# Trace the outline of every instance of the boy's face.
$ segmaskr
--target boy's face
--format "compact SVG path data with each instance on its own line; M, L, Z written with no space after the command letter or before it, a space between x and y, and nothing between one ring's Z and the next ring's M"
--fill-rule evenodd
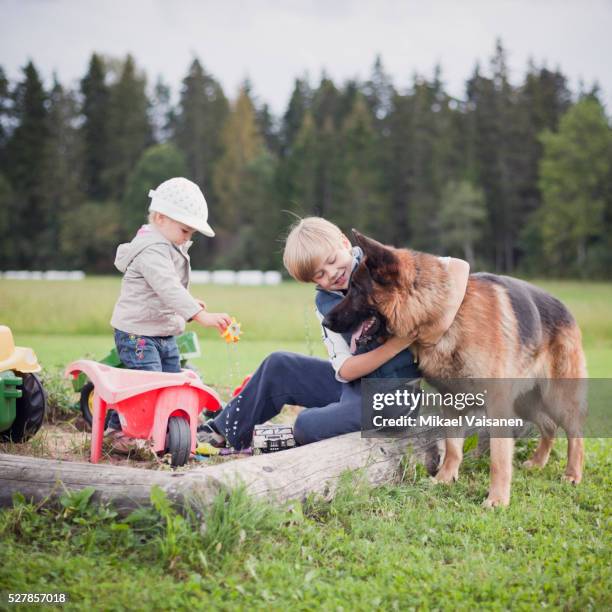
M323 289L330 291L344 290L348 288L349 280L352 271L353 261L353 257L350 243L346 237L343 237L342 242L337 248L333 249L325 256L321 260L317 266L314 274L312 280Z
M163 236L177 246L180 246L191 240L193 235L196 230L184 224L174 220L160 213L156 221L156 225Z

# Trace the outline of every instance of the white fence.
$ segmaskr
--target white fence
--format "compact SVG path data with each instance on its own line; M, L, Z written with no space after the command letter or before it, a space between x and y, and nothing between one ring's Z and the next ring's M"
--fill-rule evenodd
M282 282L282 277L280 272L276 271L245 270L240 271L224 270L207 271L201 270L193 270L191 273L191 283L196 284L240 285L246 286L277 285Z
M0 272L0 276L5 279L28 280L71 280L75 281L84 279L86 274L82 271L60 271L51 270L47 271L10 271Z
M223 270L210 271L200 270L192 270L191 275L191 283L198 284L241 285L246 286L279 285L282 281L281 272L275 271L245 270L241 271ZM10 271L0 272L0 277L5 279L18 280L83 280L86 274L82 271L51 271Z

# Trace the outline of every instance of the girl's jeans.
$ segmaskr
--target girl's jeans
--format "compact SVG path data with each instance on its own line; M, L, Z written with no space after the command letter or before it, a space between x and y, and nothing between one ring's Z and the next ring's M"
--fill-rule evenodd
M175 337L171 336L153 337L127 333L119 330L115 330L115 342L119 357L124 366L129 369L165 372L181 372L180 355ZM113 410L107 426L113 429L121 429L117 413Z
M360 382L342 383L336 380L334 369L328 361L321 359L288 352L275 352L268 356L262 363L239 395L232 399L214 420L214 426L235 448L240 449L250 445L254 426L268 420L279 413L285 404L302 406L306 408L298 416L294 425L294 433L297 444L304 444L359 430L361 426L361 403Z

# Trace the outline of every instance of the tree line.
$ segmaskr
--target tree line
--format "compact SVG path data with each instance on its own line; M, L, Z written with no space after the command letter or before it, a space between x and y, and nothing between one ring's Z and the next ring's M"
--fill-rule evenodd
M235 99L229 100L219 81L195 58L189 67L175 104L170 87L160 78L152 87L131 56L120 60L93 54L86 73L74 89L65 88L55 77L48 91L32 61L17 82L10 82L0 66L0 269L81 269L96 273L111 272L116 244L129 239L146 218L148 190L171 176L184 175L199 184L206 195L216 239L196 238L191 258L195 268L281 269L282 237L294 216L323 215L348 232L352 226L386 243L467 258L475 268L520 274L610 278L612 274L612 130L596 86L572 93L563 72L530 63L520 84L510 83L504 47L498 43L487 67L476 66L466 82L465 97L457 98L446 93L440 67L431 76L413 75L409 88L397 88L377 57L368 79L337 84L324 73L315 86L306 78L297 78L285 112L278 118L253 94L250 82L243 83Z

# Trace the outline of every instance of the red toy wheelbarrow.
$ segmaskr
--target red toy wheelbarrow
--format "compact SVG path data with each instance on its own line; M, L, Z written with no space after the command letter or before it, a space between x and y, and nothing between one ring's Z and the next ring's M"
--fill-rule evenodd
M70 364L65 371L66 376L77 377L82 371L94 385L92 436L90 461L95 464L100 460L106 413L111 409L117 411L123 431L129 437L152 440L153 452L171 452L171 466L183 466L195 450L197 442L196 435L198 416L203 410L218 411L221 406L220 398L213 389L203 384L197 374L190 370L184 370L179 373L165 373L114 368L91 360L79 360Z

